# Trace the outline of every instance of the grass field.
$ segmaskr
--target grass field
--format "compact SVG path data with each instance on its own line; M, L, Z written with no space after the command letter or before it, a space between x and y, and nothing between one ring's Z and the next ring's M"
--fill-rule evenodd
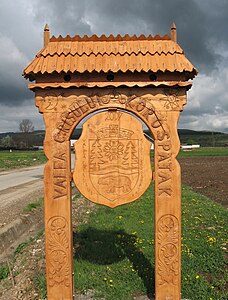
M204 147L206 148L201 147L203 148L194 149L191 151L186 151L180 150L179 155L177 156L181 157L198 156L228 156L228 147Z
M149 294L154 295L154 216L153 199L150 188L140 199L133 203L113 209L101 207L91 215L88 223L80 226L74 236L75 255L74 259L75 287L77 291L96 290L95 297L104 297L108 300L125 299L132 299L132 295ZM228 299L228 292L225 286L227 280L226 265L225 261L227 233L227 211L221 206L203 196L194 193L184 186L182 194L182 297L193 300L204 299Z
M7 151L1 151L0 154L0 170L6 170L15 168L19 168L29 166L41 164L46 162L46 158L44 152L42 151L15 151L11 152ZM217 147L215 148L209 147L205 148L194 149L191 151L185 151L181 150L178 156L178 157L201 156L228 156L228 147ZM153 157L153 152L151 154Z
M7 151L1 151L0 154L0 170L5 170L30 166L35 165L41 164L46 162L46 158L43 151L15 151L11 152Z

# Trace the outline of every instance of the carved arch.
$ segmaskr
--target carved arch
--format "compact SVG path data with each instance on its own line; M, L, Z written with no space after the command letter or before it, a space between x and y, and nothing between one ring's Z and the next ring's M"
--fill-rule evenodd
M61 143L69 139L75 127L86 117L92 113L95 112L106 109L120 109L124 111L129 112L136 116L144 122L152 133L155 140L156 138L158 129L164 132L168 131L167 130L166 119L166 112L161 113L156 110L151 103L144 98L135 96L136 97L131 97L124 103L119 102L115 104L108 102L98 102L100 106L97 106L93 99L89 97L82 98L74 101L72 103L66 111L62 113L58 121L57 120L56 128L53 133L53 137L55 141Z
M65 235L69 237L69 247L66 248L66 256L69 263L69 271L66 275L64 281L64 288L65 292L70 294L72 290L72 282L71 275L72 271L71 258L72 254L71 227L71 210L69 198L71 197L71 178L69 165L70 157L69 151L70 147L69 143L70 137L75 127L86 117L93 113L105 109L120 109L131 113L136 116L144 122L152 133L154 137L155 147L155 156L154 160L155 172L155 219L156 227L159 228L159 220L165 215L169 215L173 218L180 220L180 169L176 157L179 150L179 140L177 132L177 125L180 109L175 109L170 105L166 104L167 99L163 100L165 107L162 103L160 96L156 99L151 99L146 96L129 95L117 96L114 94L94 95L86 96L83 91L84 96L73 94L66 96L61 95L57 92L58 101L55 103L55 107L50 112L50 106L42 100L42 94L37 95L37 105L44 114L44 118L47 128L45 140L45 154L49 157L45 170L46 187L45 191L46 223L47 237L51 235L48 225L53 217L62 217L68 220L69 228L64 227ZM177 288L180 284L179 273L180 275L180 263L177 267L174 272L170 272L170 276L164 278L164 267L160 270L158 266L166 266L165 258L161 255L156 255L156 269L161 271L156 273L157 291L166 289L166 286L171 286L173 291L169 292L170 299L177 299L176 292ZM51 250L47 254L47 276L49 279L49 292L51 297L52 290L50 287L52 277L53 263L51 259ZM180 258L180 228L178 227L176 231L176 237L171 244L176 245L178 253L175 252L178 262ZM157 238L155 242L155 247L158 254L163 251L162 245ZM63 286L59 283L55 283L53 294L57 291L62 293ZM50 240L46 240L47 249L50 249ZM159 230L163 234L163 227ZM51 202L52 210L49 209ZM161 278L166 280L161 282ZM67 298L71 299L71 295ZM67 285L69 281L69 288Z

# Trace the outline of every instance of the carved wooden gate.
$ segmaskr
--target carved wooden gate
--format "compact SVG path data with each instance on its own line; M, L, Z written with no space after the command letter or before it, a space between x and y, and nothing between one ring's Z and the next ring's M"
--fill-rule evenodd
M181 248L181 203L180 168L176 157L179 151L180 144L177 132L177 125L180 113L186 103L186 91L192 86L188 80L193 78L197 72L184 55L183 51L176 42L176 29L173 23L171 31L171 38L167 36L145 37L119 37L83 37L49 38L49 29L45 25L44 38L44 48L24 71L24 77L37 81L29 85L30 90L35 91L36 105L43 114L46 127L44 150L48 160L44 172L46 252L46 267L48 299L73 299L72 233L71 220L71 186L72 176L70 166L70 137L74 129L80 121L91 113L106 109L106 113L101 113L99 118L108 126L100 126L97 117L85 125L85 133L81 138L77 155L83 155L76 163L74 175L75 182L86 197L90 198L90 192L96 195L90 200L114 207L136 199L149 184L151 177L150 168L146 169L147 159L143 160L140 151L148 152L148 144L142 138L137 121L133 116L137 116L148 126L154 138L155 155L154 160L155 200L155 260L156 300L180 300ZM109 159L109 170L112 165L110 174L104 176L105 164L101 167L96 159L102 149L107 152L111 149L112 156L125 150L126 154L122 156L126 163L131 165L131 172L123 168L121 175L116 176L114 162L117 156ZM83 185L84 178L77 177L77 170L85 167L82 176L89 178L90 184ZM94 133L89 127L90 122L98 124ZM122 114L127 121L122 125L117 121ZM133 131L126 125L129 121L135 126ZM129 153L133 153L129 163ZM107 122L115 118L116 122ZM126 111L131 114L126 117ZM86 156L86 150L91 154ZM89 166L85 162L90 161Z

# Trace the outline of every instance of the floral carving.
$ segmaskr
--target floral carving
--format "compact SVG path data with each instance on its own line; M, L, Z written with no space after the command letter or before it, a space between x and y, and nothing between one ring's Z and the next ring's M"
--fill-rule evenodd
M178 91L172 90L165 90L165 94L166 96L160 99L165 101L164 106L167 109L172 109L170 110L176 109L180 107L180 102L182 99L177 95Z
M48 267L49 285L51 286L60 285L64 285L68 287L70 284L70 272L69 261L70 261L68 252L69 250L68 224L65 218L61 217L52 217L49 221L47 226L48 232L47 230L47 235L49 255L49 269Z
M172 215L163 215L159 220L157 225L158 229L158 277L159 275L158 285L162 285L166 283L176 285L178 284L178 278L179 270L178 265L179 255L178 251L179 235L179 228L178 221L176 217Z
M104 147L105 156L109 158L110 162L111 161L118 159L123 153L124 146L123 143L122 143L117 140L111 140L107 142Z

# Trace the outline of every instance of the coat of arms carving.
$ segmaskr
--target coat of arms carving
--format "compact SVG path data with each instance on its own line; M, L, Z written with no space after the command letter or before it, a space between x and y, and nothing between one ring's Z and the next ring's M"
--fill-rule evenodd
M142 123L133 116L128 113L118 110L112 111L108 111L99 113L93 116L84 123L81 137L74 145L76 157L73 176L75 184L81 193L88 199L96 203L103 204L112 207L131 202L135 200L143 194L150 184L152 177L152 173L150 155L151 143L144 137Z

